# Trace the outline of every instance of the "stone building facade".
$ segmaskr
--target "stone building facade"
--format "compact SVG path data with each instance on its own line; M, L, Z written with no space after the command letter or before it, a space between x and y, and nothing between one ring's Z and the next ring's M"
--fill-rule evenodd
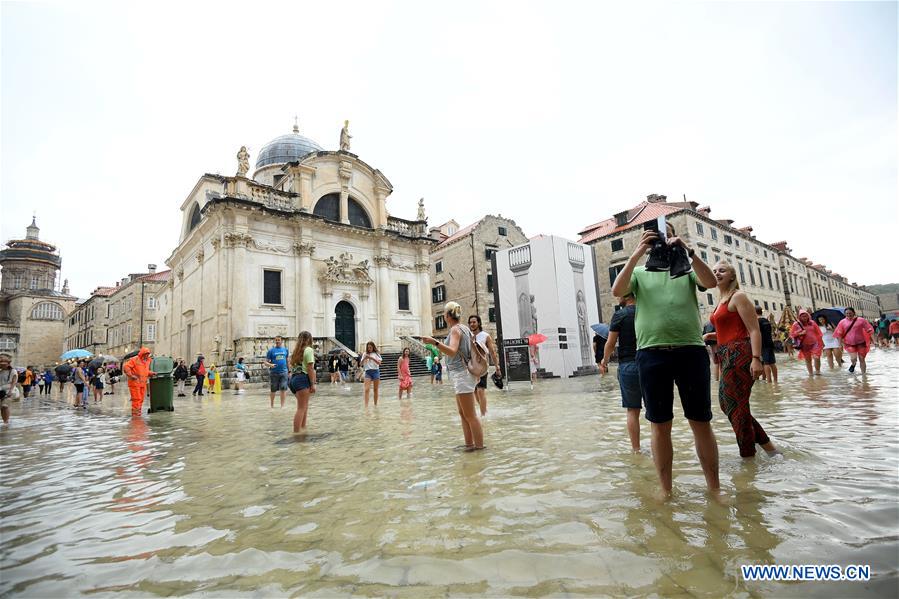
M57 362L62 351L65 332L65 319L74 308L76 298L70 295L67 282L59 286L59 274L61 266L61 258L55 246L39 239L39 229L34 220L27 229L25 239L10 240L0 254L0 352L12 355L14 366L51 366Z
M497 251L527 243L529 239L513 220L500 216L488 215L461 230L453 220L431 230L431 235L440 242L430 254L430 272L432 284L430 307L434 334L440 336L449 333L442 313L446 301L456 301L462 306L465 317L472 314L480 315L484 329L493 337L497 334L494 294L494 274L492 268L492 257Z
M157 297L165 306L157 351L192 360L199 352L220 365L241 357L263 355L276 335L293 338L304 329L331 348L342 345L356 351L371 339L382 349L400 351L403 337L430 332L430 285L427 260L434 241L428 235L427 222L421 202L416 220L403 220L388 214L387 201L394 188L385 175L350 152L347 128L341 133L340 151L325 151L319 144L299 134L297 126L292 133L278 137L260 150L253 178L248 178L249 152L240 148L237 176L203 175L181 205L183 221L179 244L166 261L174 273L168 290L162 290Z
M596 258L603 315L607 317L617 309L617 299L611 295L611 287L616 277L638 244L643 232L643 223L664 216L675 228L677 235L681 237L698 252L705 263L711 265L722 259L731 263L737 271L741 287L766 314L779 318L786 304L779 267L777 251L771 246L756 239L751 227L735 228L732 220L715 220L710 217L711 208L701 207L695 202L668 202L665 195L649 195L647 200L610 218L589 226L582 230L580 242L593 246ZM697 293L702 319L707 321L717 303L715 289Z
M733 227L734 220L710 218L711 209L690 201L668 202L665 195L649 195L646 201L586 228L581 233L581 242L592 245L596 253L603 310L603 314L611 314L617 300L610 295L612 283L639 242L645 222L663 216L674 225L677 235L685 239L710 266L722 259L732 264L738 273L740 286L766 315L779 322L785 308L789 306L794 315L800 309L815 309L834 306L852 306L867 318L874 318L879 309L874 295L863 288L849 283L844 278L804 258L794 258L786 242L766 243L759 241L752 233L752 227ZM702 318L707 321L716 304L715 290L700 292L698 297Z
M108 313L108 297L115 291L115 287L99 287L92 292L90 297L85 300L80 300L76 303L76 307L66 320L66 336L63 350L69 350L78 348L87 350L95 354L108 354L107 341Z
M107 300L108 306L106 346L109 354L120 358L126 354L143 346L156 353L156 345L159 334L159 324L161 313L156 301L157 292L166 286L172 275L171 271L156 272L156 265L149 265L147 274L131 274L121 280Z

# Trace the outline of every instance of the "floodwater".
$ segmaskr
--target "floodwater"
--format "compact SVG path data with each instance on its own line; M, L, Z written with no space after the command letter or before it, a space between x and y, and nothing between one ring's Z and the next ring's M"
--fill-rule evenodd
M211 597L268 596L621 596L896 596L899 579L899 519L898 350L873 351L867 377L832 371L810 380L799 363L782 364L779 387L756 384L752 410L786 456L741 460L728 422L712 399L721 457L722 503L708 498L687 424L675 407L675 495L660 503L650 456L631 454L614 377L541 381L533 392L523 383L503 393L491 388L485 431L486 451L467 454L455 448L463 442L450 385L432 389L427 379L417 379L412 402L396 400L396 382L385 382L380 406L363 410L358 383L349 391L323 384L311 403L307 437L291 435L293 406L269 408L267 392L177 400L176 412L152 414L131 422L122 395L84 413L57 401L35 400L14 405L12 426L0 429L0 595L17 597L199 595ZM869 582L747 583L740 575L741 564L867 564L872 570ZM644 447L648 448L648 424L643 422Z

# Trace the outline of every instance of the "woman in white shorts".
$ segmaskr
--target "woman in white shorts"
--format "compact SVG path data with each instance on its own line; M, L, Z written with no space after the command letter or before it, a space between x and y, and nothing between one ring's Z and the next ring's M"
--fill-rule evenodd
M835 327L828 322L824 315L817 318L818 325L823 337L824 348L823 351L827 358L829 368L834 369L834 357L838 362L841 367L843 363L842 352L842 348L839 340L834 337L833 334Z
M483 433L477 413L475 391L478 381L468 370L467 365L471 355L470 338L470 329L459 322L461 317L461 306L455 302L448 302L445 307L444 316L450 327L450 333L442 343L430 337L423 337L422 341L436 346L447 358L444 363L453 383L459 415L460 415L465 443L465 451L470 452L484 449Z

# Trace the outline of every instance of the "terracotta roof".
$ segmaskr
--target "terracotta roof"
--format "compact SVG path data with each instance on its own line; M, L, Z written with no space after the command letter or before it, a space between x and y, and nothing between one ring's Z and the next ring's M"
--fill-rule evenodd
M582 237L577 241L580 243L589 243L597 239L611 234L630 229L636 226L659 217L683 210L685 206L681 203L661 203L644 201L628 211L626 224L618 226L614 217L607 219L589 227L580 233Z
M140 280L148 282L164 282L168 281L171 277L171 270L164 271L142 276L135 280Z
M454 234L448 237L436 246L435 250L439 250L465 237L471 233L483 219L481 219L470 225L459 230Z
M93 291L91 295L94 296L98 296L107 297L111 295L116 291L117 287L99 287Z

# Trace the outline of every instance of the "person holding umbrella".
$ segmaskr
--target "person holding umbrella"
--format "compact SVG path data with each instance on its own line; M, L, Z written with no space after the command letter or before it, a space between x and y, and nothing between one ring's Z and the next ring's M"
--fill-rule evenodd
M132 417L139 416L141 412L143 402L146 395L148 378L157 374L150 369L151 354L149 349L145 347L141 347L136 356L129 359L124 365L123 371L128 380L128 385L131 399L132 411Z
M547 337L540 333L535 333L528 336L529 356L530 377L531 379L530 385L531 391L536 382L538 370L540 365L539 344L546 341Z
M843 364L841 343L833 335L835 329L834 325L830 323L825 315L819 314L816 319L820 331L822 335L823 345L823 352L827 358L829 369L834 369L834 358L836 358L840 366Z

